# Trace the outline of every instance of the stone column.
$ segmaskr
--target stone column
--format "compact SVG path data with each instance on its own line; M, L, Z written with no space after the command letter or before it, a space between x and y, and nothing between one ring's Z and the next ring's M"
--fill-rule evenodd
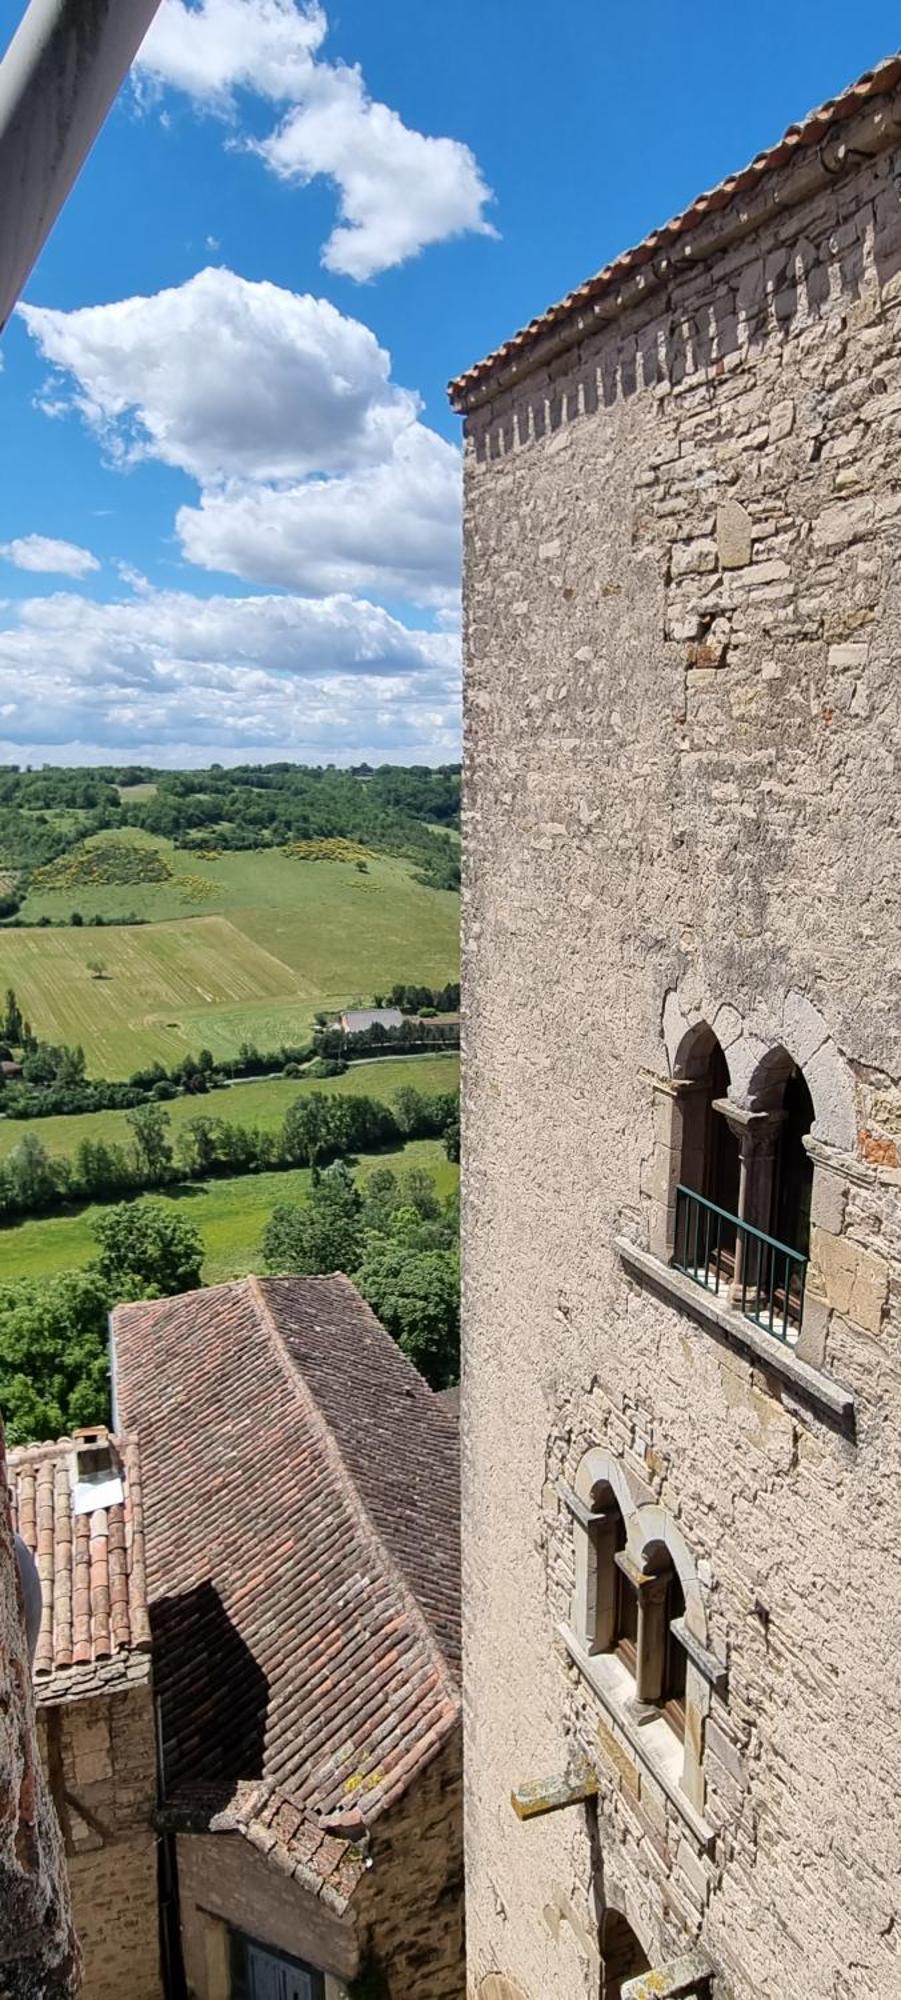
M738 1141L740 1169L738 1214L739 1220L770 1234L779 1139L786 1115L782 1110L747 1110L727 1098L713 1100L713 1111L724 1118ZM752 1248L749 1260L740 1233L736 1240L735 1272L731 1289L732 1303L740 1301L744 1270L747 1264L749 1281L755 1282L760 1271L759 1258Z
M669 1573L665 1570L659 1573L643 1574L638 1587L638 1627L636 1673L636 1700L643 1704L658 1704L663 1697L666 1659L667 1625L666 1616Z

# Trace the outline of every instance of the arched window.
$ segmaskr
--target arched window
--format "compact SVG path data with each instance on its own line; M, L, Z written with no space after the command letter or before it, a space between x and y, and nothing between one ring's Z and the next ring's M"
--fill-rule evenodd
M703 1813L705 1722L712 1688L725 1688L725 1667L708 1649L706 1611L693 1558L676 1522L665 1509L649 1501L637 1501L620 1458L606 1446L589 1447L576 1468L573 1485L561 1480L559 1490L573 1523L574 1584L569 1623L560 1628L567 1649L607 1711L619 1723L638 1757L651 1767L670 1796L684 1797L696 1812Z

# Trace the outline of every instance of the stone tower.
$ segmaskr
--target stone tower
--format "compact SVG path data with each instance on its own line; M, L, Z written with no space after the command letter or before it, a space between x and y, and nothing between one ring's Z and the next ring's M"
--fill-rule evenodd
M899 678L901 617L901 61L891 60L452 385L466 424L466 905L464 1526L469 1994L482 2000L610 2000L647 1993L757 1999L901 1996L898 1647L901 1642L901 1132Z

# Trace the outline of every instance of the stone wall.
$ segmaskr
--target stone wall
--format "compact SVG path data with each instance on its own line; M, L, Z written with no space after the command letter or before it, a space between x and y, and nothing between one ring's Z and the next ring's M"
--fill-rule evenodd
M757 2000L803 1991L830 2000L901 1994L896 1734L899 1726L901 1387L899 1357L901 1066L897 660L901 649L901 162L883 118L836 153L803 161L692 236L691 258L624 288L617 313L467 418L464 1373L463 1381L469 1991L586 2000L601 1989L599 1935L605 1911L622 1912L655 1966L700 1943L718 1969L716 1993ZM804 1066L816 1108L812 1270L802 1338L809 1365L854 1396L854 1425L841 1427L770 1366L626 1270L615 1239L652 1246L661 1169L655 1102L684 1023L714 1024L737 1098L777 1044ZM599 1695L561 1635L573 1615L578 1525L561 1497L588 1448L604 1448L640 1510L657 1509L690 1554L707 1654L726 1674L721 1692L698 1679L700 1779L694 1823ZM587 1750L599 1772L599 1801L520 1825L508 1805L512 1787L558 1773Z
M357 1897L358 1923L383 1972L387 1989L386 2000L463 2000L465 1988L463 1902L462 1732L458 1729L374 1832L371 1854L372 1866Z
M250 1938L301 1959L327 1972L327 2000L345 2000L346 1982L357 1970L359 1955L353 1920L339 1918L322 1902L264 1860L240 1834L179 1835L177 1845L180 1913L186 1980L197 2000L230 2000L229 1928L240 1931Z
M68 1886L60 1836L38 1754L30 1665L27 1654L22 1599L16 1568L8 1496L3 1430L0 1422L0 2000L63 2000L77 1991L77 1952L71 1924Z
M75 1925L82 1957L85 2000L155 2000L162 1994L158 1939L157 1843L153 1825L156 1797L154 1720L151 1690L145 1673L144 1683L107 1697L97 1696L39 1707L40 1746L65 1840Z
M327 2000L343 2000L358 1973L380 1978L385 2000L462 2000L465 1982L463 1934L461 1737L459 1731L373 1832L369 1854L371 1864L355 1894L351 1909L341 1917L262 1857L239 1835L180 1835L178 1839L179 1898L186 1976L196 2000L229 2000L229 1928L325 1970Z

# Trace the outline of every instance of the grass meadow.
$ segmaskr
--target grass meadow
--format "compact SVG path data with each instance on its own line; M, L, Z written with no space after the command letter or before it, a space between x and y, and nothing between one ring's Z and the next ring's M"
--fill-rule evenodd
M204 1283L217 1283L262 1269L260 1239L273 1207L280 1203L305 1199L310 1183L309 1169L217 1180L189 1187L173 1196L162 1197L196 1225L205 1244ZM0 1267L4 1279L43 1278L87 1264L96 1252L91 1223L100 1210L94 1207L29 1221L0 1230ZM360 1158L357 1171L362 1180L381 1165L399 1172L414 1167L425 1168L434 1178L439 1195L448 1194L458 1183L459 1168L448 1161L440 1140L414 1141L402 1148Z
M163 1105L170 1119L170 1139L193 1118L206 1116L268 1131L278 1131L291 1102L314 1091L369 1095L389 1105L402 1085L412 1085L426 1093L456 1091L459 1081L459 1057L451 1052L446 1055L380 1059L351 1066L343 1075L326 1080L272 1078L238 1083L197 1096L178 1097ZM126 1112L104 1111L26 1121L0 1118L0 1160L7 1157L28 1131L39 1139L49 1154L58 1157L72 1157L82 1138L126 1145L131 1141Z
M155 1058L169 1065L204 1045L218 1058L234 1054L246 1039L264 1049L307 1038L315 1011L367 1000L399 979L436 985L459 976L459 897L419 885L408 863L374 855L364 872L341 862L297 860L276 850L228 854L209 860L176 851L170 844L128 829L128 841L157 848L175 872L168 881L33 891L21 912L30 923L42 915L65 919L78 907L85 917L135 914L147 921L122 928L0 929L0 991L12 985L39 1038L84 1046L90 1074L122 1077ZM92 976L90 959L102 960L104 977Z

